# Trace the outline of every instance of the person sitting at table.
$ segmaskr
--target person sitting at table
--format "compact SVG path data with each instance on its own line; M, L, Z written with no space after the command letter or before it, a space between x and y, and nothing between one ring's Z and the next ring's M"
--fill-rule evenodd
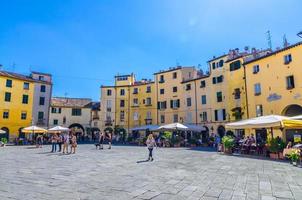
M256 142L255 138L253 134L251 134L250 141L251 144L257 143Z
M293 142L289 141L286 147L286 149L288 149L292 148L292 143Z

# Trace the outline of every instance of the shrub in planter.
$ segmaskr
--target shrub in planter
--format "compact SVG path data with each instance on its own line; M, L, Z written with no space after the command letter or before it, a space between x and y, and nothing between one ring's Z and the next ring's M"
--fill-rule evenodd
M192 147L196 147L198 140L195 138L190 138L188 141L188 142Z
M7 144L8 141L7 138L1 138L1 142L4 142L2 143Z
M175 147L180 147L181 139L179 136L174 136L176 137L172 137L171 140L171 144Z
M267 143L268 149L270 153L270 158L277 159L280 157L279 154L281 152L282 152L286 145L284 141L280 140L279 140L276 138L270 138Z
M231 136L224 136L222 139L222 143L224 148L224 152L227 153L231 153L232 151L233 146L234 148L235 143L234 138Z
M297 164L298 159L299 161L300 151L299 149L296 149L292 151L291 152L288 156L288 157L292 162L292 164L296 166Z

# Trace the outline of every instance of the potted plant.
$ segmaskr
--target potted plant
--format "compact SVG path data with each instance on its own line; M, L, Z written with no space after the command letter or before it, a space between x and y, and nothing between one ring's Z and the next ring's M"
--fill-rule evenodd
M235 143L234 138L230 136L225 136L222 138L222 142L224 149L224 153L229 154L233 153L232 152L232 148L234 147Z
M288 156L294 166L297 166L297 162L299 159L300 154L300 150L298 149L294 149L296 150L292 150Z
M282 140L281 139L278 143L278 148L279 156L278 154L279 158L280 159L284 159L283 152L284 148L286 148L286 143Z
M191 147L196 147L196 145L198 141L196 138L193 137L188 140L190 141L188 141Z
M7 138L1 138L1 141L3 144L4 147L6 145L8 141Z
M175 136L171 138L171 142L174 147L180 147L180 144L181 140L179 136Z
M268 140L267 145L268 147L270 158L274 159L278 159L279 157L279 153L278 153L280 149L278 142L276 138L271 138L269 139Z

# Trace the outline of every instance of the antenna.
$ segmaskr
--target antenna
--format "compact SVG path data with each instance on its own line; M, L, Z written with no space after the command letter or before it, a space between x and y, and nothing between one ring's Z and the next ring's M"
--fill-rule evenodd
M283 36L283 45L284 47L288 47L289 45L288 41L287 40L285 33Z
M271 34L269 30L266 32L267 36L267 40L269 48L270 49L272 50L272 44L271 37L272 39Z
M14 61L12 65L11 64L12 70L14 73L15 71L16 63Z
M177 59L176 61L176 67L180 66L179 62L178 61Z

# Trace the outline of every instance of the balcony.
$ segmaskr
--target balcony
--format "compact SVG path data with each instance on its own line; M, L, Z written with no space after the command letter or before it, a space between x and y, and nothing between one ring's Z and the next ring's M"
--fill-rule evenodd
M44 119L38 119L37 124L37 126L46 126L46 120Z

